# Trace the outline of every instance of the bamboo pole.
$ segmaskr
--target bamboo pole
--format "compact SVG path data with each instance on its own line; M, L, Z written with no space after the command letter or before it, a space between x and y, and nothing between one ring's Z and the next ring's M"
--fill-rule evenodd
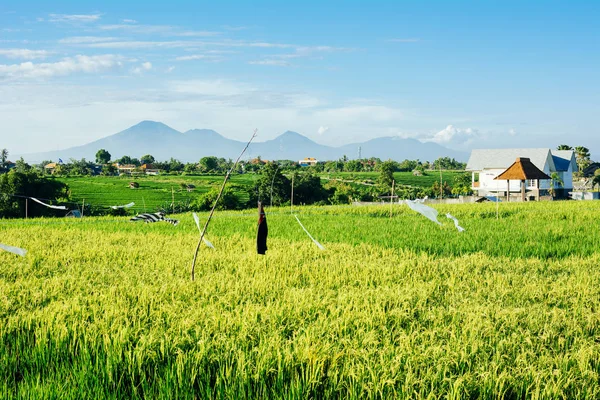
M198 253L205 234L213 215L215 210L224 190L226 184L232 172L236 167L240 159L247 149L252 141L256 137L257 129L255 129L252 136L236 160L233 166L227 173L225 177L219 193L211 210L207 220L202 231L198 242L195 251L192 264L191 271L191 280L194 281L195 275L195 267Z
M26 198L25 216L25 219L28 219L28 198Z

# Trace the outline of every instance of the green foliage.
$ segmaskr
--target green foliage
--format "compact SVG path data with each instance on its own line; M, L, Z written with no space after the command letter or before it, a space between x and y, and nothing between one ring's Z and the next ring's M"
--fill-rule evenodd
M382 194L387 194L391 193L392 184L394 180L394 173L397 169L397 164L393 161L389 160L384 162L379 165L379 170L380 174L378 179L378 183L379 189Z
M557 146L557 150L572 150L574 149L570 146L565 144L560 144L562 145Z
M290 201L291 191L291 180L284 175L278 165L274 163L267 163L260 169L260 177L257 179L253 189L251 192L250 203L255 205L258 200L260 200L266 205L278 206Z
M106 150L105 149L101 149L96 153L95 158L97 164L108 164L111 158L111 154Z
M26 200L21 197L16 197L12 195L21 196L33 197L41 199L64 200L67 198L67 185L53 179L45 178L35 172L23 172L16 169L4 174L0 175L0 218L17 218L25 216ZM56 210L49 209L30 200L27 208L27 212L30 217L43 216L51 216L57 214Z
M329 196L328 192L321 184L321 178L309 172L301 173L296 172L294 175L294 204L304 204L309 205L326 200Z
M230 187L225 186L222 195L217 204L216 210L237 210L245 207L245 205L240 199L234 190ZM218 196L221 187L217 188L214 188L191 203L191 208L196 211L207 211L211 210Z
M212 156L210 157L203 157L199 162L201 169L202 172L206 173L213 172L217 172L218 166L219 166L218 159L217 157Z
M124 156L116 160L116 163L118 163L122 165L134 165L139 167L141 164L140 160L136 159L138 158L133 158L127 155Z
M441 157L436 160L433 163L429 168L434 169L440 170L438 169L451 170L464 170L466 167L466 163L458 162L453 158L445 157Z
M463 173L455 176L454 179L453 185L451 190L451 194L456 195L465 195L463 196L471 195L473 192L471 187L472 183L472 173ZM439 191L439 186L438 189Z
M152 164L156 161L154 157L148 153L140 158L140 162L142 165L145 164Z
M575 154L578 167L580 174L589 166L591 162L590 157L590 152L588 148L582 146L578 146L576 147L575 148Z

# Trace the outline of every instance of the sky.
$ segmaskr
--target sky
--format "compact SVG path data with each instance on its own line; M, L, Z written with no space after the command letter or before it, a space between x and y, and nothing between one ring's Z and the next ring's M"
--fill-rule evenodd
M437 143L458 150L500 147L554 147L559 144L584 145L600 159L600 78L600 1L290 1L167 1L4 1L0 2L0 146L15 155L77 146L116 133L144 120L160 121L178 130L213 129L231 139L246 140L257 127L259 141L270 140L289 129L300 133L319 143L336 146L384 136L396 136Z

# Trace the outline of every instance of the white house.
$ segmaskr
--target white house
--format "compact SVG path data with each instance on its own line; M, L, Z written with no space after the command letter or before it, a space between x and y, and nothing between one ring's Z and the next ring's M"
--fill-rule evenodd
M498 180L494 179L514 163L516 158L529 158L536 167L548 175L557 174L563 183L557 181L553 183L557 198L567 197L569 191L573 190L573 172L578 171L574 152L572 150L564 151L552 150L548 148L535 148L533 149L479 149L473 150L467 164L466 170L472 172L472 189L481 196L488 196L493 195L506 196L507 189L512 193L518 193L521 189L520 181L509 181L507 186L507 181ZM526 182L526 190L533 191L539 189L541 194L548 194L552 182L548 180L542 180L538 189L535 179Z

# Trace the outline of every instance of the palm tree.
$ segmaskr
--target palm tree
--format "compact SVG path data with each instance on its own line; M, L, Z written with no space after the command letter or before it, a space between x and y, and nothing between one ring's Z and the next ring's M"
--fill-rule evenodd
M550 193L553 198L555 197L557 188L562 188L564 184L564 182L561 178L560 176L557 172L553 172L551 175L550 188Z
M0 166L4 166L8 158L8 150L5 148L0 151Z
M583 171L589 166L590 162L590 152L588 148L581 146L580 146L575 147L576 162L577 160L578 169L580 174L583 174Z
M570 146L565 144L562 144L557 147L557 150L572 150L574 149Z

